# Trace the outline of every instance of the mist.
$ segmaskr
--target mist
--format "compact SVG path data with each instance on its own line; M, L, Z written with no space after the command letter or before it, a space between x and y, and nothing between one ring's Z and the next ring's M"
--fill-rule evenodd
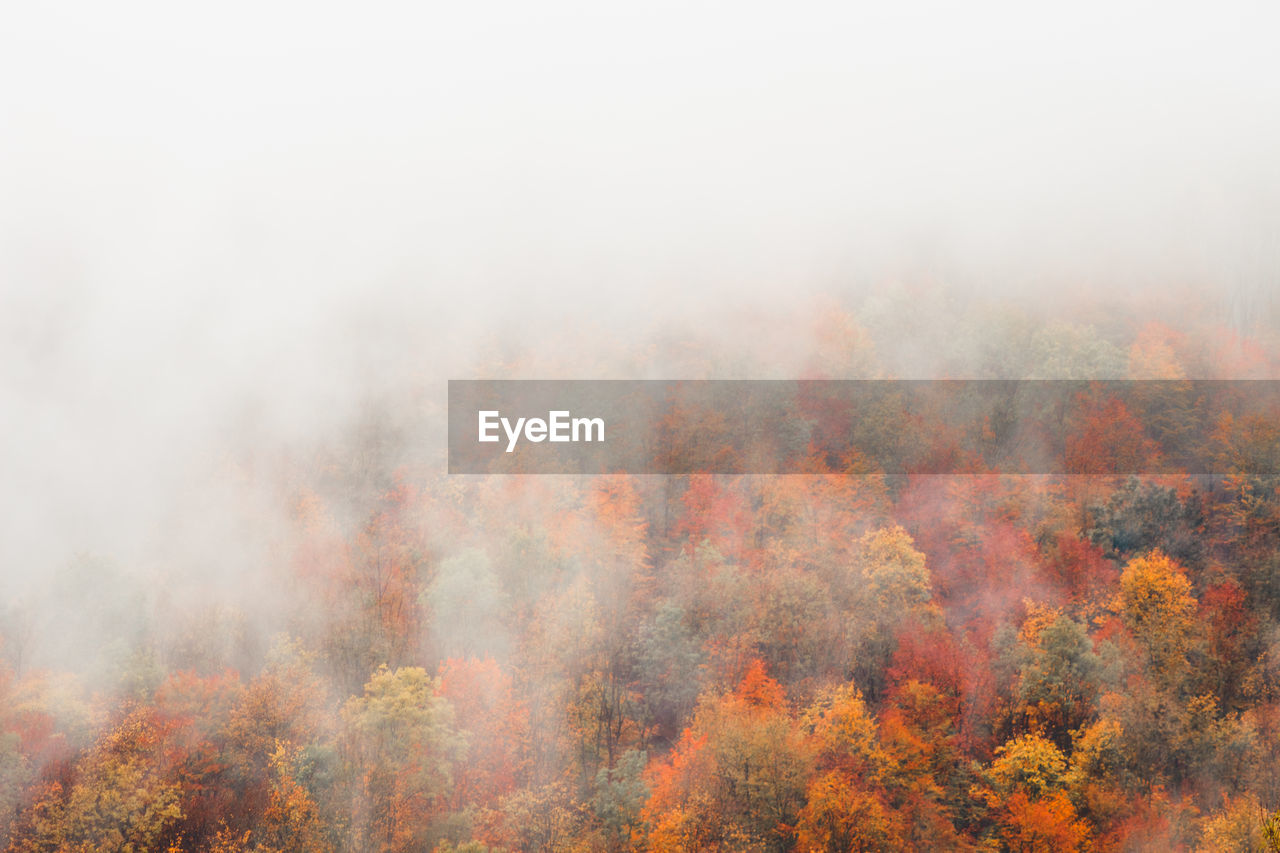
M738 4L647 4L642 8L487 3L464 9L388 5L362 14L333 7L234 4L201 14L150 4L12 9L4 40L0 158L6 433L6 578L42 573L57 555L37 543L76 538L80 547L135 545L171 503L191 460L218 450L246 422L285 446L316 439L351 419L365 397L472 371L492 353L566 340L585 322L630 339L670 327L720 329L738 312L784 310L809 294L878 288L896 277L925 275L999 298L1051 301L1072 288L1192 287L1221 299L1269 300L1280 258L1280 70L1269 39L1277 14L1265 4L1236 4L1210 13L1164 4L1083 4L1050 16L1009 4L780 9ZM101 503L142 505L107 521L75 492Z
M790 8L738 3L382 4L369 10L321 4L235 2L204 11L157 3L32 5L6 10L0 41L0 600L5 602L10 666L75 670L93 687L111 684L123 662L100 642L105 631L127 646L133 617L148 613L163 637L203 634L246 672L259 666L274 638L317 615L290 572L302 540L299 503L320 494L333 534L356 539L389 491L404 485L464 494L419 512L421 528L471 510L471 542L430 541L431 560L450 571L427 586L425 602L466 601L469 582L484 590L421 632L442 651L507 655L516 640L499 615L512 568L473 550L502 524L486 486L444 479L445 381L450 378L780 378L819 375L907 378L1058 375L1049 351L1096 346L1074 369L1114 377L1133 373L1133 330L1165 323L1187 376L1274 378L1280 341L1280 61L1273 46L1280 13L1273 4L1080 3L1052 12L1013 3L806 4ZM510 517L535 530L548 514L530 483ZM991 593L990 615L1017 607L1013 594ZM1023 579L1018 589L1050 597L1050 585Z

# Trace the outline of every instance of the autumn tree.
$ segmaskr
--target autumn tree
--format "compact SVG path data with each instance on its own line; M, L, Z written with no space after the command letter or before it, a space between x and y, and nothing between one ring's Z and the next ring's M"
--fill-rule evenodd
M654 770L653 791L644 813L653 828L649 839L662 850L789 850L796 817L803 805L804 785L810 767L807 747L787 710L782 690L757 661L732 693L717 697L706 697L670 760Z
M590 805L600 825L606 847L610 851L633 850L643 836L642 810L650 792L650 787L644 776L647 759L645 752L630 750L623 754L613 767L600 769L596 777Z
M176 840L170 832L182 816L179 787L167 779L158 745L163 731L147 708L131 708L76 766L70 784L49 783L36 792L36 799L16 822L9 846L10 851L46 850L63 850L75 853L160 853Z
M1150 483L1141 484L1137 477L1130 477L1110 497L1105 504L1090 508L1091 525L1085 533L1089 540L1100 546L1108 557L1118 560L1127 560L1143 552L1158 549L1183 565L1197 566L1203 562L1205 550L1204 535L1205 520L1200 496L1193 492L1183 497L1173 488Z
M796 849L821 853L885 853L903 849L903 841L897 830L892 813L877 795L864 789L844 774L831 772L816 779L806 790L806 804L798 816Z
M1095 701L1103 682L1105 663L1096 652L1084 626L1065 615L1058 614L1048 625L1023 641L1027 648L1025 661L1018 676L1017 697L1019 713L1027 730L1047 737L1062 749L1069 746L1072 732L1081 727L1093 713Z
M876 722L856 688L849 684L825 690L801 717L801 726L808 731L818 766L827 771L814 777L805 791L806 804L797 818L797 849L824 851L875 851L901 849L904 842L900 834L900 821L889 806L883 784L891 768L892 758L880 743Z
M999 816L999 834L1010 850L1026 853L1042 853L1083 850L1090 837L1089 825L1080 818L1066 793L1067 763L1065 755L1050 741L1036 735L1023 735L997 748L996 757L986 775L987 789L980 792Z
M1115 476L1153 470L1159 455L1159 446L1146 435L1143 425L1120 398L1095 394L1088 395L1081 393L1076 400L1075 420L1065 438L1064 471L1074 474Z
M937 610L931 607L931 578L922 553L916 549L910 536L899 526L867 532L859 541L851 569L860 587L858 607L852 615L852 629L857 639L852 667L859 684L872 696L878 696L884 688L884 671L895 646L895 630L912 620L933 621Z
M511 674L491 658L480 659L466 658L444 660L439 669L439 695L448 701L454 713L455 726L465 741L465 757L454 767L449 800L451 809L459 813L469 807L494 807L500 799L516 790L529 774L529 759L527 754L528 710Z
M454 730L452 708L437 692L438 683L421 668L408 667L392 670L382 667L370 678L361 696L351 698L343 707L344 741L354 780L357 806L355 836L361 849L389 853L421 847L438 797L444 796L452 783L456 764L464 755L465 742Z
M1164 684L1171 684L1185 669L1185 656L1194 631L1194 619L1197 603L1191 592L1191 585L1181 567L1158 550L1133 559L1126 565L1121 578L1117 607L1125 625L1134 635L1143 649L1152 674Z

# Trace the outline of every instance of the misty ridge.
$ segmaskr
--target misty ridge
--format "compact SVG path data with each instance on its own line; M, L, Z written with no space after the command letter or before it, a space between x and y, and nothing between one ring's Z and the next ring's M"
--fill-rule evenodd
M285 441L240 412L166 513L147 560L124 563L122 539L49 562L47 573L13 579L3 618L11 849L43 849L57 838L96 839L122 824L154 849L682 849L807 849L827 823L866 829L869 849L1011 843L1028 836L1079 850L1155 835L1172 848L1261 832L1272 796L1274 612L1275 487L1247 466L1211 488L1192 478L884 477L815 471L802 477L451 477L445 474L440 384L421 378L353 402L346 418L304 441ZM1026 375L1272 376L1277 352L1264 327L1236 331L1227 312L1207 306L1181 329L1119 305L1107 327L1079 321L1065 308L1045 322L996 302L969 301L973 330L1001 323L1022 333L954 339L955 355L1007 371L1010 351L1027 362ZM795 347L789 375L890 376L901 324L877 329L831 295L768 320L773 339ZM729 349L723 338L640 339L629 355L612 335L580 332L587 351L618 353L601 371L714 376ZM481 375L570 375L575 364L533 344L475 372ZM946 787L919 800L907 762L913 744L929 743ZM734 754L783 765L744 791L721 787ZM865 297L872 304L947 302L944 286L884 287ZM762 325L729 356L745 372L765 370ZM121 789L137 795L138 811L111 812L87 797ZM1277 437L1246 428L1218 436L1273 451ZM103 755L123 755L131 774L121 779ZM863 741L820 721L845 717ZM1023 784L1029 761L1049 780ZM109 510L127 530L133 507ZM234 773L208 751L236 756Z
M447 379L732 379L869 378L1280 379L1280 68L1269 42L1276 14L1248 3L1216 13L1092 4L1041 16L1008 4L770 11L750 6L599 8L559 3L537 8L248 9L15 10L0 40L0 461L0 847L11 850L407 851L1280 849L1280 587L1275 424L1239 420L1205 432L1228 477L886 477L817 458L805 477L486 477L445 475ZM1177 434L1177 411L1111 411L1100 441Z

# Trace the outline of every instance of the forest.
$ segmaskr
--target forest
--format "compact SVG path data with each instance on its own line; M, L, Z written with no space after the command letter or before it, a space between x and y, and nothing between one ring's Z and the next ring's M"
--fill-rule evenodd
M1068 436L1067 451L1099 461L1090 476L1041 476L982 469L946 476L885 475L815 451L808 474L765 476L451 476L443 473L439 382L424 379L421 394L371 402L357 424L313 447L224 457L225 476L258 484L271 504L245 513L278 513L255 607L233 594L182 595L180 580L199 565L148 575L106 553L83 553L0 613L0 848L9 851L208 851L212 853L676 851L1280 851L1280 418L1223 416L1195 436L1221 475L1193 476L1159 463L1185 435L1167 398L1098 402ZM1032 378L1271 378L1280 364L1280 342L1264 328L1242 329L1210 311L1056 309L1052 317L1014 306L948 309L945 292L924 284L766 318L740 318L734 340L674 332L629 350L587 330L562 353L512 352L473 367L475 376L581 376L582 353L597 353L600 375L763 376L785 369L815 379L924 376L918 341L928 352L927 375ZM938 453L954 452L966 439L939 422L921 431ZM935 313L901 326L915 304ZM928 334L943 316L959 333ZM1157 473L1134 476L1135 459Z

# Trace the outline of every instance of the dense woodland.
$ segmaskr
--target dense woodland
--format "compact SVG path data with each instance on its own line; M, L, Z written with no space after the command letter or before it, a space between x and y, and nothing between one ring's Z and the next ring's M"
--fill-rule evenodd
M272 483L282 517L268 579L280 593L272 621L226 601L182 602L105 554L87 554L52 574L47 598L6 605L0 678L0 847L12 851L483 851L1280 850L1280 420L1223 418L1208 434L1223 477L1014 476L988 471L945 477L850 475L837 461L815 457L811 475L765 477L446 477L439 461L405 449L440 413L424 402L413 417L374 408L362 425L319 449L239 472ZM1129 311L1045 320L1011 310L971 317L968 333L928 337L934 375L1197 377L1272 377L1280 357L1272 339L1192 310L1195 325ZM760 364L784 337L797 370L811 376L895 378L915 369L893 312L876 303L827 306L754 343ZM1158 458L1177 431L1176 414L1154 398L1147 409L1100 404L1075 430L1084 452ZM609 357L638 371L660 352L672 376L752 375L753 366L717 340L667 341ZM580 375L573 360L524 362L519 352L481 375ZM957 442L940 423L928 432L942 449Z

